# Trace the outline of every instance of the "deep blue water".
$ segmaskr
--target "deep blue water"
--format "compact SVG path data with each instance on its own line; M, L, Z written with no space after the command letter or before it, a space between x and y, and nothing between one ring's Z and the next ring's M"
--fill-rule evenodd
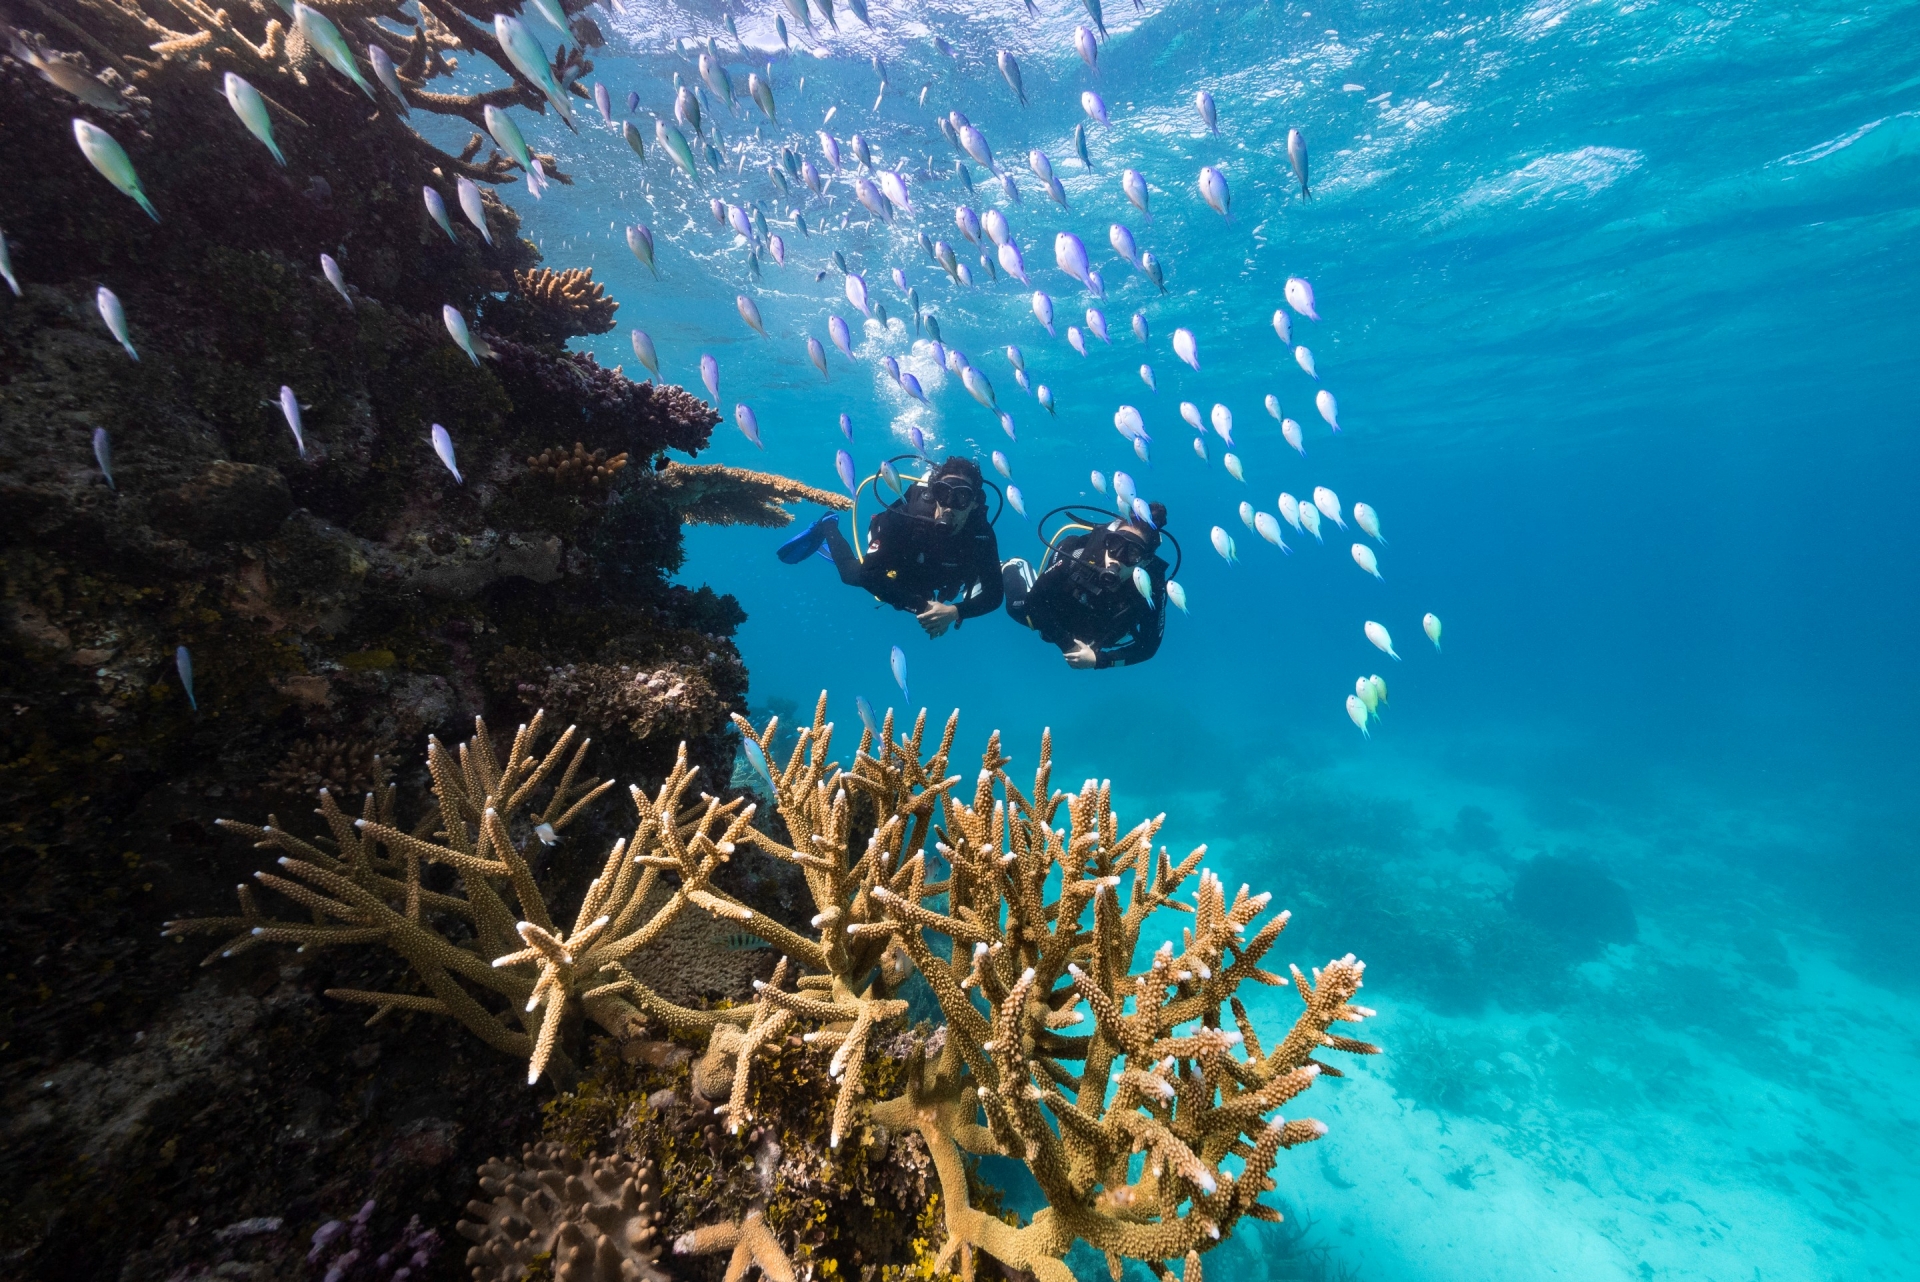
M1042 725L1055 730L1065 778L1112 776L1130 814L1169 812L1166 840L1211 843L1223 873L1270 886L1297 912L1284 952L1303 964L1356 950L1371 963L1367 990L1389 1053L1308 1101L1333 1131L1282 1162L1280 1194L1327 1267L1370 1279L1920 1277L1920 535L1910 505L1920 461L1920 4L1113 5L1093 79L1070 45L1074 6L872 6L874 26L772 54L780 127L747 104L743 86L776 48L774 5L738 15L742 54L714 10L663 7L614 19L596 72L622 99L637 89L650 157L643 167L616 134L522 122L575 186L540 201L507 193L558 266L590 261L621 301L620 329L591 344L605 362L635 365L628 332L653 335L668 378L698 389L697 358L718 358L728 424L707 457L836 486L837 413L863 472L906 450L911 425L957 453L1003 449L1035 514L1096 499L1089 470L1128 472L1166 503L1192 615L1171 618L1155 661L1135 669L1081 673L1003 616L936 640L840 584L822 562L787 568L771 555L782 534L737 529L691 531L684 578L735 592L750 615L741 636L759 707L901 703L886 663L899 644L908 657L914 705L963 711L963 741L998 727L1028 767ZM1025 197L1018 206L951 180L910 182L919 215L876 226L840 183L810 223L833 230L802 238L767 175L768 148L787 141L826 170L814 131L860 132L914 171L957 155L933 129L934 112L959 108L984 131ZM1089 299L1053 266L1052 235L1078 233L1107 279L1113 345L1080 356L1033 321L1026 289L955 285L918 250L916 232L966 248L951 220L958 202L1002 208L1063 333ZM715 35L743 100L720 126L744 173L694 185L651 148L653 113L697 76L674 37ZM913 340L887 270L899 266L1015 417L1017 444L952 379L929 376L932 409L915 406L878 368ZM1284 557L1239 523L1322 484L1380 511L1382 583L1358 570L1331 526ZM1542 855L1602 872L1624 891L1636 921L1631 943L1583 935L1574 918L1521 912L1520 880ZM1269 322L1289 273L1310 277L1321 321L1294 326L1339 400L1342 434L1330 434ZM760 202L789 247L752 280L745 245L713 225L709 197ZM1246 483L1200 463L1175 406L1232 408ZM826 259L838 247L896 319L862 332ZM1167 265L1164 296L1105 248L1123 221ZM1390 704L1369 741L1346 720L1354 678L1390 681ZM803 336L856 321L857 364L830 350L831 382L806 363ZM1082 89L1105 96L1113 127L1088 126L1096 170L1072 158ZM1002 348L1016 342L1060 412L1051 418L1016 387ZM1111 427L1121 403L1139 406L1154 438L1150 468ZM659 239L657 282L625 252L621 226L643 222ZM1314 200L1284 172L1289 127L1313 147ZM1067 188L1070 212L1049 203L1022 160L1044 150ZM1203 204L1194 178L1217 163L1233 188L1226 222ZM1019 56L1032 105L1022 109L992 67L999 47ZM1308 430L1297 457L1260 406L1269 392ZM1153 188L1150 227L1120 191L1119 170L1139 168ZM1004 555L1037 555L1033 531L1009 511L999 522ZM1232 1267L1274 1277L1304 1275L1255 1244ZM758 451L730 426L736 402L755 408L766 442ZM1199 338L1201 371L1180 364L1167 340L1177 325ZM734 296L757 299L772 337L749 332ZM1390 628L1403 662L1375 651L1361 624ZM1204 87L1220 105L1210 138L1191 103ZM1237 537L1230 567L1207 545L1216 523ZM1444 654L1421 637L1429 610L1445 620ZM1146 312L1154 337L1143 349L1126 318Z

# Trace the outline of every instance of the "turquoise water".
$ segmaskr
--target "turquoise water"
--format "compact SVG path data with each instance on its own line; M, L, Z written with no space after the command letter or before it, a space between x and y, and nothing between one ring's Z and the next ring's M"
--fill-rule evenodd
M937 640L841 584L826 564L780 565L768 530L693 530L683 578L736 593L758 709L806 707L823 686L844 726L856 696L899 705L888 650L905 651L915 707L961 708L967 742L999 727L1024 768L1050 725L1068 778L1112 776L1130 815L1166 810L1171 845L1209 843L1223 875L1271 886L1296 917L1280 952L1303 964L1358 952L1386 1055L1311 1093L1332 1133L1281 1162L1279 1199L1310 1232L1307 1264L1235 1245L1231 1270L1280 1278L1310 1266L1367 1278L1791 1279L1919 1277L1920 817L1914 662L1920 240L1920 4L1109 5L1097 80L1071 49L1082 10L1053 1L1034 19L1011 1L987 8L879 6L806 52L772 54L779 129L745 101L745 78L778 46L771 5L739 16L742 55L710 7L616 17L595 77L641 96L646 166L605 128L525 124L578 181L537 203L507 192L556 265L591 263L621 301L620 328L591 346L634 372L628 329L652 334L667 377L698 389L698 356L718 358L726 425L705 460L780 471L831 490L843 410L863 474L921 427L938 452L1006 452L1030 514L1097 495L1088 472L1124 470L1169 510L1192 615L1173 614L1158 658L1135 669L1083 673L1001 615ZM781 140L826 169L814 131L831 107L836 137L862 132L887 159L953 167L933 114L957 107L985 132L1025 199L911 178L917 215L875 226L842 184L798 236L764 167ZM743 102L721 134L748 147L744 173L695 185L653 153L651 112L670 102L678 36L717 37ZM965 249L951 218L959 202L1002 209L1064 336L1049 340L1013 281L957 288L916 246L917 230ZM1380 582L1360 572L1330 522L1324 547L1288 527L1289 558L1243 527L1235 509L1320 485L1381 513ZM893 266L994 385L1019 439L912 350ZM1052 261L1056 231L1080 234L1106 278L1113 342L1075 355L1063 332L1090 300ZM1293 322L1341 407L1337 437L1268 322L1290 274L1313 280L1323 320ZM706 200L760 201L789 250L756 281ZM1193 455L1178 402L1229 406L1245 483ZM837 248L897 320L862 331L827 258ZM1364 741L1342 707L1359 675L1386 677L1391 703ZM1105 248L1116 220L1167 265L1165 296ZM855 320L856 363L829 349L829 382L805 358L832 313ZM1113 125L1089 125L1094 173L1072 158L1083 89L1104 94ZM1285 166L1290 126L1310 141L1315 199L1302 202ZM1110 424L1120 403L1141 409L1154 442L1147 467ZM657 282L625 252L624 224L647 222L660 242ZM1029 147L1051 156L1072 208L1052 206L1022 161ZM1231 222L1205 207L1194 181L1212 163L1232 185ZM889 353L920 373L932 407L912 403L879 368ZM1014 385L1006 343L1058 400L1052 417ZM1031 524L1008 511L997 526L1004 555L1037 555ZM992 66L998 47L1018 56L1032 105L1022 109ZM1303 459L1261 407L1267 393L1307 429ZM1151 226L1120 193L1124 166L1152 184ZM764 452L730 428L735 402L756 409ZM1191 101L1199 88L1218 100L1220 136L1208 136ZM1369 646L1363 621L1387 624L1403 662ZM1176 325L1197 335L1198 373L1168 345ZM771 338L745 328L735 294L755 297ZM1237 566L1208 547L1214 524L1236 536ZM1443 654L1420 635L1425 611L1445 620ZM1126 326L1140 308L1153 328L1144 348Z

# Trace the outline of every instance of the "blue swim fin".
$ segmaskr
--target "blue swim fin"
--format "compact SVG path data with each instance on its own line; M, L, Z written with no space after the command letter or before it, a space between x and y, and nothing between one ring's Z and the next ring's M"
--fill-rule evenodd
M777 550L777 557L786 564L797 565L823 549L829 532L837 526L838 512L829 512L816 520L805 531L784 543Z

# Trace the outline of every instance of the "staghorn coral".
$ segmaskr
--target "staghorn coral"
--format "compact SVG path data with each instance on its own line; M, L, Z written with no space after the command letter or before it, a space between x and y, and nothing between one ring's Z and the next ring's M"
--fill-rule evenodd
M692 465L670 462L656 473L656 481L679 511L685 524L738 525L778 528L790 524L794 515L782 505L807 502L839 510L851 509L851 501L844 496L812 487L782 476L722 465Z
M519 1282L544 1258L556 1282L669 1282L669 1275L658 1267L658 1186L653 1167L625 1159L580 1159L555 1142L527 1146L518 1165L493 1160L480 1168L480 1185L494 1200L469 1202L467 1210L474 1219L460 1221L457 1231L475 1243L466 1256L477 1282Z
M262 915L248 886L240 887L240 916L171 920L165 934L236 932L206 963L270 942L310 948L382 942L406 959L428 994L329 989L331 998L377 1006L376 1019L395 1009L453 1016L497 1050L528 1057L530 1085L551 1067L566 1079L575 1071L560 1045L561 1029L579 1013L620 1037L631 1036L643 1023L638 1009L606 983L582 992L630 953L654 941L688 902L747 926L758 916L709 884L749 827L753 811L742 802L686 796L695 774L683 746L675 767L651 801L636 786L629 791L638 815L632 837L616 842L566 930L557 925L522 850L531 835L544 841L561 831L613 783L576 779L590 743L569 727L540 758L533 755L545 718L538 715L517 731L504 763L499 760L480 718L474 738L453 753L430 737L427 763L439 809L411 832L393 826L393 790L367 797L362 817L353 821L322 791L319 812L329 827L333 851L292 836L271 816L265 828L222 820L221 826L255 838L258 847L283 851L280 874L256 872L257 882L315 914L307 924ZM643 991L642 1007L679 1027L707 1027L728 1016L684 1010ZM422 884L423 864L452 867L461 893L441 893ZM668 869L680 876L676 891L651 915L642 912L654 887ZM573 752L537 815L530 804L572 748ZM509 1004L505 1012L488 1007L474 990ZM437 821L443 845L424 839ZM449 933L473 936L463 947Z
M627 464L630 458L624 451L609 458L605 449L587 451L582 443L576 442L571 453L560 447L551 447L527 459L527 466L534 475L546 477L558 490L604 493Z
M386 790L391 773L382 758L392 750L391 739L321 736L298 742L267 775L267 785L278 792L301 796L325 791L345 795Z
M553 337L560 338L606 333L614 327L618 303L606 294L604 286L593 280L591 268L570 268L557 272L550 268L541 267L533 270L515 270L513 279L518 296L528 304L538 317L540 325Z
M1234 991L1242 982L1287 983L1258 964L1287 924L1284 912L1247 935L1269 900L1242 887L1229 901L1220 880L1202 871L1190 903L1174 897L1204 859L1204 846L1176 865L1151 845L1161 818L1120 833L1107 788L1089 780L1076 795L1051 792L1051 737L1044 739L1030 797L1007 774L997 734L990 738L970 803L951 794L960 777L945 774L958 714L930 757L921 757L924 713L910 736L895 739L890 715L876 746L867 731L851 773L821 765L830 735L823 700L775 784L793 848L761 836L754 843L775 856L803 861L827 923L826 952L898 940L930 983L948 1023L939 1056L909 1055L904 1093L872 1107L874 1121L922 1134L939 1173L948 1239L939 1259L971 1276L974 1250L1049 1282L1071 1282L1063 1257L1077 1239L1104 1252L1115 1275L1130 1257L1168 1274L1162 1261L1187 1256L1190 1267L1244 1215L1274 1218L1258 1200L1279 1150L1318 1138L1326 1128L1311 1119L1265 1120L1329 1069L1311 1057L1323 1047L1365 1054L1377 1048L1328 1030L1372 1013L1351 1003L1364 969L1351 956L1293 980L1306 1008L1269 1054ZM844 977L862 973L824 956L810 962L833 975L827 1002L762 990L764 999L820 1025L816 1040L838 1046L837 1065L854 1080L865 1052L862 1023L881 1006ZM962 1150L1016 1157L1028 1165L1050 1205L1018 1229L970 1205ZM1163 906L1193 915L1178 953L1169 940L1138 973L1132 962L1145 920ZM859 861L847 862L856 798L872 805L875 826ZM930 881L925 841L936 822L948 877ZM1090 1035L1064 1033L1083 1023L1082 1004L1094 1015ZM835 1110L837 1139L850 1089ZM1068 826L1052 826L1064 804ZM1148 1154L1136 1177L1131 1158Z
M507 827L573 738L570 730L535 768L530 750L540 719L522 730L504 768L495 766L483 730L454 763L436 742L431 760L447 847L396 830L370 797L358 831L321 795L341 859L269 829L241 829L290 854L281 863L299 882L261 873L259 880L317 913L312 927L263 919L243 889L243 917L169 924L170 932L242 930L227 951L261 941L308 944L386 942L408 957L434 995L335 992L346 999L457 1015L497 1048L529 1056L530 1082L560 1060L557 1033L573 1008L622 1039L638 1039L649 1020L708 1041L689 1078L694 1098L716 1100L728 1134L772 1122L763 1092L799 1032L804 1054L827 1054L826 1152L862 1143L869 1123L922 1138L937 1176L946 1241L932 1267L974 1277L977 1253L1048 1282L1072 1282L1064 1257L1078 1240L1104 1253L1115 1276L1131 1258L1172 1279L1164 1261L1184 1258L1187 1278L1244 1216L1273 1221L1279 1213L1260 1202L1279 1152L1325 1135L1321 1122L1269 1116L1336 1069L1313 1058L1325 1048L1368 1055L1378 1048L1330 1030L1373 1014L1353 1001L1365 968L1350 956L1285 977L1260 966L1289 920L1284 911L1258 925L1270 896L1227 888L1203 868L1204 846L1176 863L1152 844L1164 815L1121 832L1108 787L1090 780L1074 795L1051 790L1051 736L1044 737L1030 795L1011 779L997 733L990 737L970 798L954 795L964 776L948 773L958 713L926 754L924 712L907 735L865 729L851 770L831 761L825 693L771 784L784 839L755 827L741 801L685 806L685 757L651 802L632 789L639 820L631 839L617 843L564 935L557 930ZM781 959L750 1005L717 1011L681 1006L656 992L626 963L663 933L685 905L771 946ZM800 872L816 910L809 938L715 887L712 873L742 845ZM794 1275L762 1195L725 1220L691 1227L675 1241L684 1253L729 1252L728 1278L756 1267L776 1282ZM1049 1202L1025 1227L1008 1223L972 1202L964 1152L1022 1160ZM886 1081L898 1093L870 1105L886 1029L908 1009L895 993L917 968L946 1018L940 1037L914 1040ZM1296 988L1305 1008L1268 1052L1236 991L1245 981ZM1193 923L1134 967L1143 926L1163 908L1190 914ZM540 1014L519 1034L454 981L453 975ZM421 861L453 864L466 894L430 896L418 882ZM428 907L469 922L477 937L469 952L424 924ZM764 753L776 741L777 717L760 730L735 719ZM496 882L507 883L526 917L514 928ZM561 806L583 744L548 809Z

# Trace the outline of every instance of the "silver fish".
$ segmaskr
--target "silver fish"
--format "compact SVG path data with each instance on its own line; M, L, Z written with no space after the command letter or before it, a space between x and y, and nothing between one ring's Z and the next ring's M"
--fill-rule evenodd
M341 270L338 264L330 255L323 253L320 257L321 268L325 278L347 302L351 309L354 305L353 300L348 290Z
M297 452L300 459L305 460L307 457L300 406L294 393L289 386L283 385L279 390L278 404L296 442Z
M154 221L159 222L157 211L143 189L128 154L113 137L87 120L77 117L71 122L76 142L91 165L117 189L137 202Z
M464 485L464 480L457 466L453 442L447 430L440 424L435 423L431 425L431 436L433 448L439 459L453 476L457 484Z
M1003 49L997 53L997 63L1003 77L1015 93L1022 107L1028 105L1028 100L1024 90L1020 69L1017 61L1011 52Z
M1075 150L1084 167L1091 171L1094 167L1091 161L1087 143L1087 137L1084 123L1075 125L1074 138Z
M397 68L384 48L377 44L370 44L368 48L368 60L374 70L376 77L397 101L403 116L410 116L410 109L403 86L398 77Z
M175 663L176 671L190 704L190 709L197 712L197 701L194 690L194 671L192 657L187 646L181 645L176 648Z
M0 233L0 279L4 279L14 295L18 298L22 292L12 266L9 248L4 233Z
M97 308L111 334L120 344L130 357L136 361L140 359L130 339L124 312L120 301L113 291L103 285L97 289L96 298Z
M631 336L632 345L637 359L648 369L653 378L659 379L661 375L656 348L650 336L645 332L635 329Z
M1301 192L1304 199L1311 199L1309 184L1309 161L1307 145L1301 132L1296 128L1289 128L1287 140L1287 152L1293 172L1300 184Z
M423 186L423 201L428 212L435 222L444 230L451 240L457 244L458 240L451 225L443 199L437 191L430 186Z
M464 215L481 233L489 247L494 244L487 222L479 188L471 179L461 175L456 178L457 198Z
M112 473L112 453L110 437L106 429L101 427L94 427L92 435L92 446L94 455L104 478L111 489L117 489Z

